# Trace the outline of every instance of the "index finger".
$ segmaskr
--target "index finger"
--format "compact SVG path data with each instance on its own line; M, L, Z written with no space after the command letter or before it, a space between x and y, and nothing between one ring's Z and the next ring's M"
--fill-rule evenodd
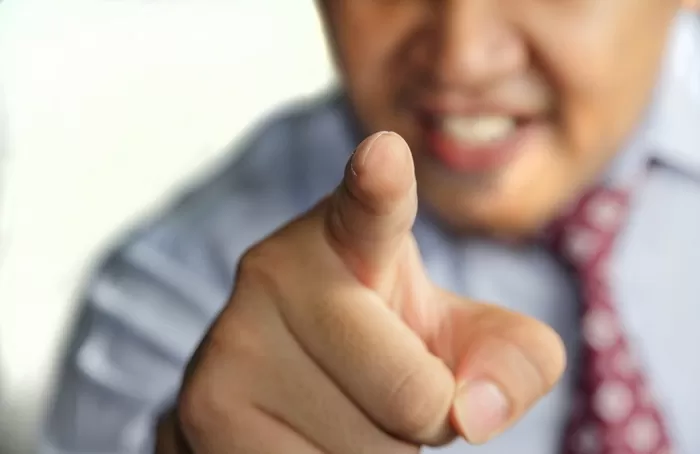
M407 144L399 135L389 132L379 132L369 137L359 145L346 167L344 179L331 197L325 215L326 219L325 226L330 245L360 281L372 289L379 287L385 275L389 273L413 225L417 209L416 180L412 156Z

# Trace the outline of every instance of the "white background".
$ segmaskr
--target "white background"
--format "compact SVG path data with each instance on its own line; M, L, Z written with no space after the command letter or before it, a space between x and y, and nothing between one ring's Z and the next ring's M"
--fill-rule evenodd
M31 441L52 380L57 356L72 319L74 297L96 253L121 229L162 202L169 189L214 165L219 154L244 128L284 100L314 93L332 82L333 76L312 0L262 0L178 1L96 0L90 1L6 0L0 4L0 88L4 91L5 105L0 112L0 208L0 451L4 453L33 452Z

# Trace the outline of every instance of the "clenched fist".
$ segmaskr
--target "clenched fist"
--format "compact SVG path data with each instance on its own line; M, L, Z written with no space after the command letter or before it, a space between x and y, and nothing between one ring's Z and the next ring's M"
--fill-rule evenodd
M411 229L418 208L412 156L404 140L392 133L378 133L365 140L351 157L344 179L336 191L308 212L250 249L241 261L233 294L188 366L176 409L160 424L158 452L209 454L276 453L312 454L417 453L422 445L442 445L458 434L473 443L484 443L514 422L554 385L564 369L564 352L560 339L551 329L537 321L493 305L471 301L436 287L425 273Z

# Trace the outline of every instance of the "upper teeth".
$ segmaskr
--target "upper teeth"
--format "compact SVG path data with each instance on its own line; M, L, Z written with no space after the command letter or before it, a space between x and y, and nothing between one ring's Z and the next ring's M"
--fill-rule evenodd
M516 123L514 117L504 116L474 116L470 117L462 116L445 116L441 122L443 132L451 136L456 140L483 143L502 139L512 132L516 128Z

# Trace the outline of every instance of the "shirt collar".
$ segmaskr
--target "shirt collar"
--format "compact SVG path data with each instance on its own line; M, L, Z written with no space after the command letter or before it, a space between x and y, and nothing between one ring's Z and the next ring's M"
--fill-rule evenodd
M700 17L696 13L682 12L677 18L672 30L661 74L651 107L650 115L643 134L645 143L654 159L662 165L672 167L700 181Z

